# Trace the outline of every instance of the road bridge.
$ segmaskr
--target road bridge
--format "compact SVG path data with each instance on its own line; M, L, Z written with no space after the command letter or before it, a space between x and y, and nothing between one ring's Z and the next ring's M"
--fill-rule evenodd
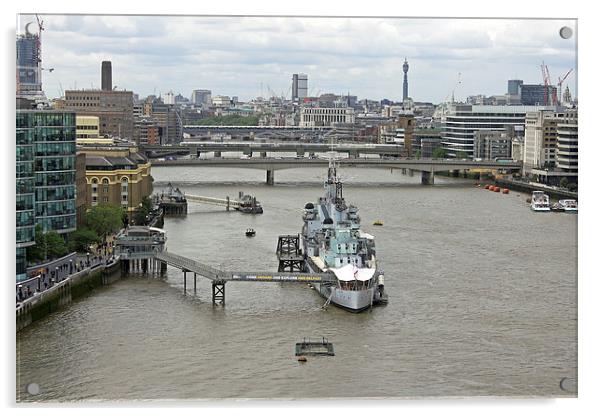
M422 184L429 185L434 184L434 173L443 172L476 169L487 169L508 172L520 170L523 165L519 162L500 162L492 160L477 161L471 160L424 158L395 158L387 159L365 158L352 158L339 160L340 166L346 168L362 167L367 168L398 169L406 169L411 175L415 170L422 173ZM158 161L152 161L152 166L193 166L243 168L266 170L266 183L271 186L274 182L274 171L288 169L325 167L329 165L326 159L292 158L256 158L240 159L212 158L210 159L182 159Z

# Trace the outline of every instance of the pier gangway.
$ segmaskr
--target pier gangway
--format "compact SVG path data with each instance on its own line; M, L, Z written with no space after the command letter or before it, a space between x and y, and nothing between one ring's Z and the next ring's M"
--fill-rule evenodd
M315 273L297 272L291 271L287 272L281 271L276 272L264 271L256 272L250 271L234 272L224 271L192 259L166 251L162 251L154 254L154 260L173 267L182 270L184 277L184 290L186 293L187 279L187 273L191 271L194 275L194 289L196 292L197 280L197 274L206 278L212 281L212 300L214 304L225 304L225 286L226 282L238 281L243 282L276 282L299 283L306 284L310 283L331 284L336 283L336 276L331 273Z
M241 203L237 200L232 200L228 197L224 198L219 198L203 196L189 194L185 194L186 201L199 203L212 205L223 206L228 210L231 208L236 209L240 208Z

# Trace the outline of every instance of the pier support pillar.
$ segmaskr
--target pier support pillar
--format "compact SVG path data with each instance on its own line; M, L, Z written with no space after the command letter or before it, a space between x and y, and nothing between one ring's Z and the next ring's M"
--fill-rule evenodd
M414 175L414 171L412 169L408 169L407 171L407 175L410 177L413 177Z
M274 170L267 170L266 173L266 184L272 186L270 185L274 185Z
M463 177L466 178L467 178L468 172L467 170L463 170Z
M221 151L215 151L214 153L214 157L219 158L221 158Z
M216 280L212 282L212 299L213 305L222 304L220 305L225 305L225 281L217 280Z
M434 174L433 172L423 171L421 177L421 183L424 185L434 185Z
M167 264L163 262L161 262L160 269L160 275L163 276L166 274L167 268Z
M263 158L267 158L267 153L266 151L262 151L261 153L260 151L260 157Z
M144 259L143 261L142 259L142 269L143 273L147 273L148 269L148 259Z
M197 275L198 274L194 273L194 291L196 294L197 290Z
M228 195L226 198L226 211L229 211L230 209L230 199Z
M185 270L183 270L184 282L184 291L185 295L186 293L187 287L186 289L187 283L187 271Z
M459 177L459 170L453 170L452 173L452 177L457 177L455 178Z

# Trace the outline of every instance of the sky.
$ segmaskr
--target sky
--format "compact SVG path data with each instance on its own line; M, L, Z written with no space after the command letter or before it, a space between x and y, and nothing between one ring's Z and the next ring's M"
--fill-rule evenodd
M525 83L543 84L540 66L543 60L548 66L553 84L576 64L576 20L346 18L165 16L75 15L40 15L45 27L42 36L42 64L44 68L55 68L53 72L43 71L43 88L50 98L59 97L61 89L99 88L101 61L112 60L113 83L119 89L131 90L143 97L172 91L189 98L193 89L210 89L214 95L238 96L243 102L259 96L282 95L290 97L292 73L307 73L309 95L328 93L355 95L359 98L400 100L402 88L402 63L406 57L409 64L409 96L415 100L439 103L448 100L453 90L457 100L475 94L496 95L507 92L507 79L523 79ZM20 15L17 31L23 34L25 23L36 20L34 15ZM576 70L564 82L576 97ZM564 26L572 28L575 34L569 40L560 38L559 29Z

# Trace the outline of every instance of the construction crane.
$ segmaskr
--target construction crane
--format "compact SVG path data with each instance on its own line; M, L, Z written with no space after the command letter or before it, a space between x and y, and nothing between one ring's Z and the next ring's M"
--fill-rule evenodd
M445 103L450 104L455 102L455 93L456 89L461 83L461 74L459 71L457 80L452 89L451 93L446 96L445 101ZM451 96L451 100L450 102L450 98Z
M572 67L563 77L559 77L557 87L558 85L557 94L562 94L562 87L563 83L573 70ZM558 100L556 94L556 100L556 104Z
M544 83L544 105L549 105L549 98L548 93L549 87L551 84L549 72L547 65L542 60L541 68L543 81Z

